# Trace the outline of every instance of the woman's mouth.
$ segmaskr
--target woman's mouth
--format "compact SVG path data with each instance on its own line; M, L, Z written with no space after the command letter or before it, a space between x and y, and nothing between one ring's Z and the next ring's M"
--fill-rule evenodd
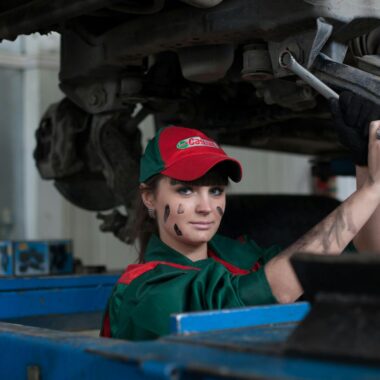
M195 221L193 222L189 222L192 226L199 230L207 230L211 228L214 223L215 222L213 222Z

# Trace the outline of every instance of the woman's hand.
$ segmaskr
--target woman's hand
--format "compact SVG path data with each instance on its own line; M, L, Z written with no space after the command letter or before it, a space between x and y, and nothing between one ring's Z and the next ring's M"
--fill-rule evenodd
M368 150L369 125L372 121L380 119L380 106L361 96L348 91L343 91L340 95L339 100L330 99L330 107L334 120L334 125L338 135L339 141L348 149L355 164L359 166L367 166Z

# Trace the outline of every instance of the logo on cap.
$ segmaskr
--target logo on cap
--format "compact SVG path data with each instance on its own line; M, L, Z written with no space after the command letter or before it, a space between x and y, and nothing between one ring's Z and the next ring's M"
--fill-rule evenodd
M218 144L213 141L209 140L203 138L198 136L194 136L180 141L176 144L177 149L181 149L181 150L194 147L208 147L215 148L219 149L220 148Z

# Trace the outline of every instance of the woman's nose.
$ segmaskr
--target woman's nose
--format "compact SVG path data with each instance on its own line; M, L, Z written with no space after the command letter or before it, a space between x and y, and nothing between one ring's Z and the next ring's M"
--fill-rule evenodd
M210 213L212 210L211 204L211 200L209 195L208 193L206 194L199 194L196 210L196 212L201 213Z

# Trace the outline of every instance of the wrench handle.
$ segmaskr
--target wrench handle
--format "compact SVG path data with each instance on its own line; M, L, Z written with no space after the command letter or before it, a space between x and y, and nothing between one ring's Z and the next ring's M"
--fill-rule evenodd
M318 78L308 70L304 68L301 64L299 64L292 54L287 50L280 54L279 61L280 66L292 72L313 88L319 93L323 96L328 99L339 99L339 94L334 91Z

